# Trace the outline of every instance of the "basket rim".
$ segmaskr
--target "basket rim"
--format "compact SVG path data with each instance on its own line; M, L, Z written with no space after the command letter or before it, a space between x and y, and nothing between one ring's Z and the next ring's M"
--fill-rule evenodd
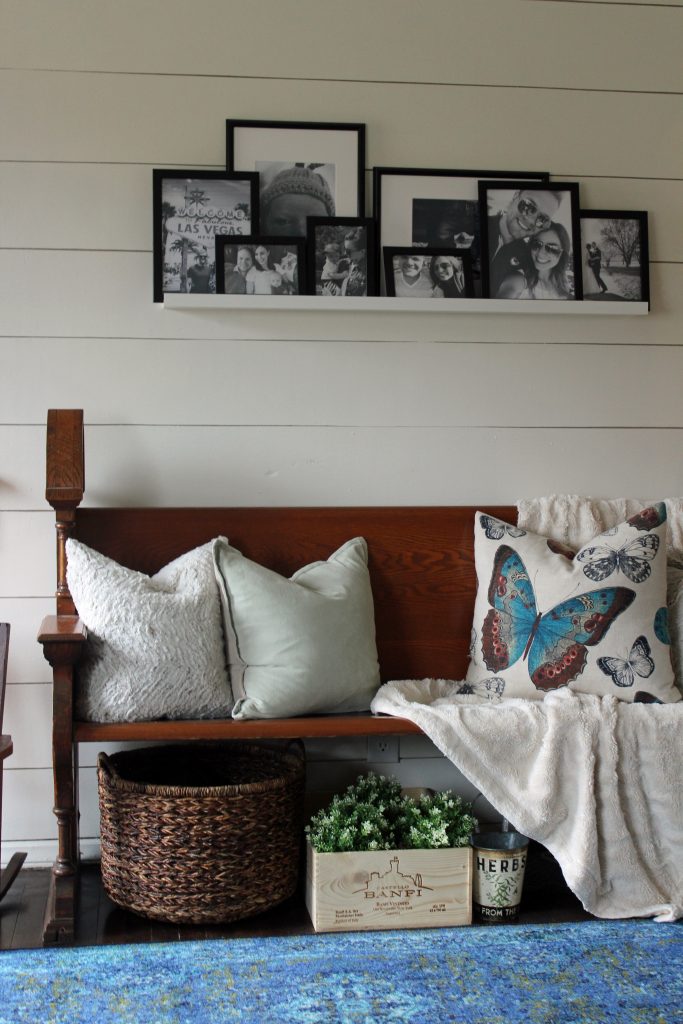
M137 748L110 754L100 750L97 759L97 771L100 782L119 792L133 793L143 795L192 799L199 797L220 797L269 793L285 788L300 780L305 773L305 761L303 744L289 746L285 748L275 748L243 743L234 743L228 748L205 743L191 743ZM120 774L116 759L123 755L134 761L157 751L167 757L179 749L185 751L199 749L205 752L221 754L223 758L232 752L247 753L271 761L279 761L283 774L276 778L232 785L198 786L176 784L172 785L146 782L127 779Z

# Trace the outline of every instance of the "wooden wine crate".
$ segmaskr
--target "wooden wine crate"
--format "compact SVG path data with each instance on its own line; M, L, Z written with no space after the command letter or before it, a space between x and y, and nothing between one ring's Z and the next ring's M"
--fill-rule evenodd
M452 849L333 853L317 853L308 843L307 851L306 904L316 932L410 928L469 925L472 920L472 851L470 847Z

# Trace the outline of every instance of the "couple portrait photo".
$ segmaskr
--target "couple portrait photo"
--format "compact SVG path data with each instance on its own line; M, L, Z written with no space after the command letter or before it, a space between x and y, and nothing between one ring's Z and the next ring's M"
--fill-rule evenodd
M582 282L578 255L579 221L578 185L574 183L513 183L480 182L480 209L486 212L486 229L482 238L484 252L483 273L485 284L484 294L491 298L565 300L582 298Z
M581 227L583 294L584 300L615 301L649 301L647 213L643 211L596 211L581 211Z
M472 297L472 285L471 260L469 252L438 248L400 248L386 247L384 251L385 273L387 296L402 298L431 298L435 299Z

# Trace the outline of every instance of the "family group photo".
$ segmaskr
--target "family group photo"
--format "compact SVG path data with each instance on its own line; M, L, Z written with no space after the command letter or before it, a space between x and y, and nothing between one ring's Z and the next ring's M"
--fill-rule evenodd
M238 242L231 236L219 236L217 240L216 257L216 271L217 293L229 295L302 295L302 283L304 272L302 261L302 242L297 239L245 238Z

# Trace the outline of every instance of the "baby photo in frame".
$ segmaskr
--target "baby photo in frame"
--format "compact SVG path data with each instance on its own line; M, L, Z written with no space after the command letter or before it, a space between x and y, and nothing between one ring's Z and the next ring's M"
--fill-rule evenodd
M307 240L309 289L312 294L330 297L361 297L376 294L375 278L376 258L374 221L370 218L312 218L308 219L308 236Z
M227 167L231 171L253 171L259 174L260 232L272 236L306 237L308 216L364 216L365 125L360 123L272 121L227 119L226 124Z

